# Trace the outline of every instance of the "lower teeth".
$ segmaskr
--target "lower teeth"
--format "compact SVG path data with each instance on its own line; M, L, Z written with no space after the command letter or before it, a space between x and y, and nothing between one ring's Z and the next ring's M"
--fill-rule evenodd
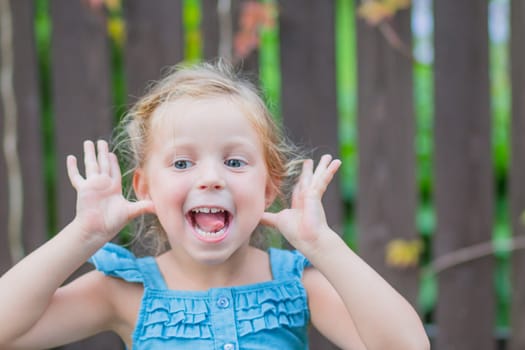
M207 232L203 230L198 227L195 227L196 232L201 236L207 238L215 238L222 235L225 231L225 228L223 228L216 232Z

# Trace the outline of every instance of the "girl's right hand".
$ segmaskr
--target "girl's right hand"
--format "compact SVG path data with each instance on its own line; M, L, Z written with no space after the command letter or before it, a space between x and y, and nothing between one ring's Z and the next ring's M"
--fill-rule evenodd
M130 202L122 196L121 173L117 158L114 153L108 151L108 144L102 140L97 141L97 153L93 141L84 141L84 148L85 178L80 175L75 157L71 155L67 157L67 169L69 178L77 193L76 216L75 218L87 240L100 239L101 244L108 242L132 219L142 214L154 212L154 204L148 200L143 200L135 202Z

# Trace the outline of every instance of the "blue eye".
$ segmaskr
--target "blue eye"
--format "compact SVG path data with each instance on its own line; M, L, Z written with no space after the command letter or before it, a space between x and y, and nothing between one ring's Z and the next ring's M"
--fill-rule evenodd
M248 164L244 161L239 159L226 159L224 163L226 166L234 168L239 168L247 165Z
M178 160L174 162L173 165L176 169L183 170L188 168L192 166L193 164L191 161L187 160Z

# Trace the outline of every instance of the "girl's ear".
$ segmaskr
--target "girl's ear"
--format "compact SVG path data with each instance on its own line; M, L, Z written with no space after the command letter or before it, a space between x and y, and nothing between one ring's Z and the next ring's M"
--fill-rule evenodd
M268 209L273 203L276 198L277 194L277 188L275 184L273 183L271 179L267 182L265 193L265 208Z
M138 169L134 171L132 183L134 191L138 199L140 200L149 198L149 193L148 186L144 172L142 169Z

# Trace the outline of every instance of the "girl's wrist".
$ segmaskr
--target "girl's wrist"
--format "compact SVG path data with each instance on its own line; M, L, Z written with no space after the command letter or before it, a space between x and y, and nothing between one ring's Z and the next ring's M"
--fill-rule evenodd
M323 234L315 245L304 251L300 250L314 267L317 269L327 277L336 270L340 269L348 264L348 258L354 259L358 256L353 252L339 235L330 229L330 232L323 233Z
M101 233L93 230L80 219L77 217L68 225L71 230L71 234L75 235L79 238L79 242L84 245L86 245L86 248L95 251L99 249L106 243L112 239L106 234Z
M327 226L326 228L319 233L318 237L314 241L302 242L301 246L296 248L304 255L315 265L315 261L333 252L333 249L342 243L345 244L341 239L337 233Z

